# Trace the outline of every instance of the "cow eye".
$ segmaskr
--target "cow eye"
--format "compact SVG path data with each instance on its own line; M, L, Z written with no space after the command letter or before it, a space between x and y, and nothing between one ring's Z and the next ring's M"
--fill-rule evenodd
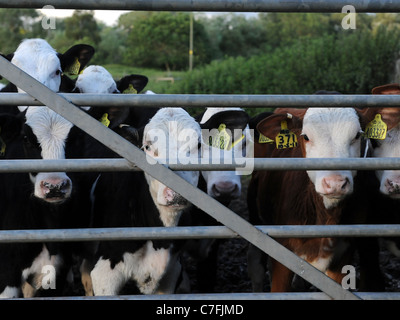
M150 145L146 145L148 144L144 145L144 148L146 151L150 151L151 148Z
M57 70L55 73L56 76L60 75L62 72L61 70Z
M354 139L357 140L360 138L362 133L361 132L357 132L357 133Z

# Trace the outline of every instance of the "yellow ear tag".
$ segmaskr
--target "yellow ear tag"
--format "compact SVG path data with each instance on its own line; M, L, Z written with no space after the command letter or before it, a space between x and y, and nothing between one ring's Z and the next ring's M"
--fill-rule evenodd
M129 84L128 88L123 91L122 93L125 94L136 94L138 93L136 89L134 88L132 84Z
M108 113L105 113L100 119L99 121L104 125L107 127L109 126L110 122L110 120L108 118Z
M227 150L230 142L230 137L228 133L226 131L226 125L224 124L220 124L219 128L218 126L218 131L219 131L217 135L213 137L211 135L209 138L209 144L210 146L224 150Z
M276 144L276 148L279 149L293 148L298 146L297 135L292 132L288 129L286 121L282 121L281 124L281 129L279 134L277 135L275 140Z
M383 140L386 138L387 128L387 126L385 122L384 123L382 119L380 114L376 114L375 118L366 126L365 135L366 138L374 139Z
M79 58L75 58L75 59L74 63L69 66L65 71L65 72L70 74L71 75L78 75L79 73L80 65L81 65L78 59Z
M262 144L267 143L272 143L275 141L271 139L270 139L262 134L260 132L259 137L259 138L258 142Z

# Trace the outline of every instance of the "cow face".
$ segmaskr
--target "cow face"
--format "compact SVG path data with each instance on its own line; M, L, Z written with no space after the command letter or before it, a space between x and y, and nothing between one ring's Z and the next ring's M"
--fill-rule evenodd
M59 91L61 80L61 73L72 68L77 73L84 67L93 55L94 50L91 46L83 45L78 45L73 47L63 54L57 53L45 40L39 39L30 39L23 41L12 56L11 62L40 82L54 91ZM65 159L65 145L71 129L73 125L50 109L46 107L34 107L20 106L19 109L25 112L25 123L23 131L25 151L28 158L60 159ZM31 173L30 176L34 186L34 195L38 198L50 203L59 203L70 197L72 189L72 182L65 173ZM18 89L19 93L24 91Z
M153 158L160 160L169 159L170 163L198 163L198 150L201 133L199 124L184 110L180 108L164 108L159 110L156 114L145 127L143 139L143 148L147 155L152 156L147 159L151 162ZM145 175L149 185L151 194L156 205L161 209L169 208L173 211L179 210L189 205L188 201L171 189L160 182L156 180L146 173ZM198 181L199 173L190 171L176 171L177 174L193 185L197 185Z
M400 157L400 109L387 107L385 108L368 108L361 110L367 121L372 121L377 114L381 115L381 119L387 126L387 132L385 140L371 139L372 145L372 157ZM380 184L380 192L394 199L400 199L400 170L376 170L375 172ZM400 86L397 84L389 84L383 86L377 87L372 90L372 94L400 94Z
M276 114L263 120L258 124L257 129L264 135L269 138L274 140L282 128L282 121L286 121L288 129L297 134L303 157L308 158L347 158L360 157L361 139L361 127L359 117L356 111L351 108L310 108L307 110L295 110L291 113L283 114ZM339 202L353 191L353 178L357 172L353 171L310 171L306 171L315 188L315 191L322 196L325 207L329 209L336 206Z
M202 130L202 137L203 141L202 150L202 159L208 159L212 164L231 163L237 157L242 157L246 150L246 137L250 137L248 124L249 118L246 112L238 108L208 108L201 118L200 123ZM240 197L241 193L241 183L240 176L234 171L202 171L201 173L205 180L207 185L207 193L214 198L223 203L228 204L232 200ZM224 127L224 132L228 133L226 144L221 146L220 141L213 143L220 138L221 132L219 129L222 124Z
M90 60L94 53L93 47L86 45L78 45L71 47L68 51L63 54L57 53L44 39L25 39L19 46L13 55L9 55L11 62L37 80L52 90L58 92L60 88L62 73L72 69L78 74ZM23 92L22 90L18 88L18 92Z

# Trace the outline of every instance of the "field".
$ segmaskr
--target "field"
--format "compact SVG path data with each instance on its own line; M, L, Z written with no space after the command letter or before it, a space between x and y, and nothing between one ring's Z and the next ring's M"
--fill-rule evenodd
M168 78L172 78L174 82L181 81L183 76L185 72L173 71L169 72L160 70L143 68L138 68L130 66L121 65L113 64L103 66L114 76L112 77L117 80L127 75L132 74L139 74L147 76L149 78L149 82L146 88L148 90L150 90L156 93L166 93L170 87L174 85Z

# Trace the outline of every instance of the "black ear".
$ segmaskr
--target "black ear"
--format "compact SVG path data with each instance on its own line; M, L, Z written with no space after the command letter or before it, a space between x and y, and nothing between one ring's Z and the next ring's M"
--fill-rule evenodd
M14 53L9 54L7 55L0 53L0 57L1 56L11 62L12 59L14 55ZM3 79L3 78L0 74L0 80Z
M141 146L141 142L138 130L135 128L129 125L119 125L115 130L115 132L136 146L140 148Z
M93 56L95 52L95 50L92 46L84 44L79 44L73 46L69 49L63 54L58 54L61 64L62 71L68 73L75 75L79 74L89 62Z
M141 92L146 86L148 82L148 78L146 76L140 75L131 74L122 78L118 81L117 82L116 81L118 90L122 93L124 93L124 91L128 89L128 93L132 93L130 92L129 91L129 86L131 85L136 92L137 93Z
M226 128L232 131L235 129L239 129L244 130L249 121L249 116L245 111L237 110L231 110L219 112L215 114L206 122L200 125L202 129L218 129L221 124L225 124Z
M76 82L76 78L75 81L64 74L61 77L61 79L60 92L71 93L80 93L79 89L75 87Z
M93 107L89 110L89 114L96 119L100 121L105 125L111 129L114 129L126 120L129 114L129 107L111 107L107 108L97 107Z

